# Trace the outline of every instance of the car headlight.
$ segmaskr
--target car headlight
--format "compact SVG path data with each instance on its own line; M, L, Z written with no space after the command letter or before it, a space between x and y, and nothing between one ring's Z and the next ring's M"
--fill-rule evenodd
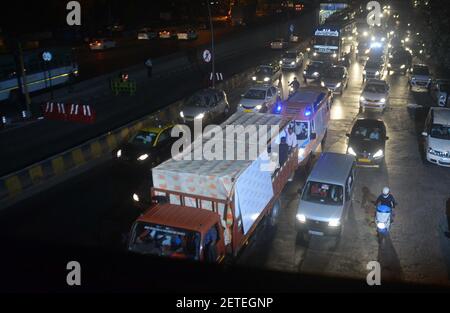
M269 77L265 77L264 80L264 82L267 82L271 79Z
M362 95L360 98L360 101L365 101L365 99Z
M199 114L194 118L198 120L200 119L203 119L204 117L204 113L201 113Z
M341 85L340 81L336 86L336 88L339 88Z
M283 63L283 61L279 61L279 64L282 65Z
M359 52L359 50L357 49L355 51L357 55Z
M378 158L383 157L384 153L382 149L378 150L373 156L374 158Z
M377 70L375 73L375 76L379 76L380 74L379 70L378 72Z
M366 70L363 70L363 75L366 75L367 71L366 73Z
M292 60L291 65L295 65L296 63L297 62L293 61Z
M337 56L337 54L335 53L331 56L334 58L338 57Z
M304 223L306 222L306 216L302 214L297 214L296 217L299 222Z
M180 111L180 117L183 118L184 118L184 112L182 111Z
M357 155L353 148L351 147L349 147L347 151L348 153L349 154L355 156Z
M321 82L321 86L324 87L326 86L324 82Z
M306 69L304 72L303 70L303 74L306 75L307 73Z
M369 54L370 50L371 49L366 49L365 52L365 54Z
M150 156L148 154L144 154L140 156L139 156L137 160L140 161L144 161Z
M377 227L380 229L385 229L386 228L386 224L381 222L379 222L378 224L377 222Z
M117 154L117 158L121 158L122 154L122 150L118 150L116 156Z
M331 227L336 227L340 226L340 220L338 219L333 219L329 221L328 225Z
M382 103L385 103L387 101L385 100L387 99L384 98L380 99L381 104Z
M262 106L263 105L256 105L255 108L257 110L261 110Z
M317 56L317 53L315 52L314 51L313 56Z
M139 196L135 193L134 193L132 197L135 202L139 202L140 200Z
M403 65L401 65L400 69L404 69L406 67L403 63Z
M257 77L256 79L256 76L253 76L252 79L254 81L256 81Z
M389 69L391 66L391 64L389 62L388 65Z
M313 75L314 76L316 77L320 75L319 74L318 72L314 72Z

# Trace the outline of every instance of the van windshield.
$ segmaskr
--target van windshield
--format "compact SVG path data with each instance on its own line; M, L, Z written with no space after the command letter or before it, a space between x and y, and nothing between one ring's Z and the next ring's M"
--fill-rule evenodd
M305 191L302 196L302 200L310 202L328 205L343 205L343 187L338 185L334 185L332 184L309 181L306 186Z
M182 258L199 260L200 234L196 232L165 226L139 222L134 228L129 247L131 251L143 254L148 254L178 258Z

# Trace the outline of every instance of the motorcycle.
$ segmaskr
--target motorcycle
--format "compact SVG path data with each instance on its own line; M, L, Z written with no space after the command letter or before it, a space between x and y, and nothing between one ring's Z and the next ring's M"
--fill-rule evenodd
M378 240L380 244L384 241L385 237L389 235L390 228L392 221L391 217L392 215L392 210L389 206L383 205L378 205L376 211L376 216L375 221L376 223Z
M294 87L290 82L289 84L289 96L290 96L294 94L298 91L299 87Z

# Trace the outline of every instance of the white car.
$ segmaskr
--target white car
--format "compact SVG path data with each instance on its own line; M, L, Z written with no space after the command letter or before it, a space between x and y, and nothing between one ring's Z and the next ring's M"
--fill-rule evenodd
M303 66L304 57L302 53L298 51L294 50L290 51L287 51L284 53L280 62L282 69L297 69Z
M180 40L194 40L198 38L198 33L193 30L186 30L188 31L183 31L177 32L177 39Z
M383 80L369 79L365 85L363 89L362 93L360 97L360 109L361 111L368 108L371 109L377 109L384 110L389 104L389 86L386 81Z
M434 101L437 106L445 107L446 106L450 106L450 102L449 98L450 94L450 80L438 79L433 82L430 88L430 94Z
M145 40L156 39L158 36L157 32L152 30L148 28L142 28L138 33L138 40Z
M99 39L95 40L92 40L94 41L90 42L89 46L91 50L103 50L110 49L116 47L116 42L112 40L106 39Z
M263 113L267 112L271 112L277 101L280 95L280 91L277 87L273 86L256 86L249 88L245 94L243 94L239 103L237 110L250 113L259 112Z
M287 45L287 42L283 39L276 39L270 43L271 49L282 50L280 49L285 49Z
M410 89L428 89L430 86L432 81L431 74L428 67L427 66L422 64L417 64L419 65L414 65L410 75L409 81Z
M427 161L441 166L450 167L450 108L442 108L432 107L429 112L428 116L425 123L425 128L422 134L425 138L424 147L426 159Z

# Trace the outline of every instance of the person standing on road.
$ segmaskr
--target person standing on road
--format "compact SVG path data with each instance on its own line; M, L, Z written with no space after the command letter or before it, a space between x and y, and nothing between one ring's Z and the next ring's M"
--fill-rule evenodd
M147 70L148 78L151 78L152 76L152 69L153 65L151 60L149 57L145 63L146 68L147 66Z
M445 232L445 236L448 238L450 238L450 198L448 198L446 202L446 214L448 230L449 231Z

